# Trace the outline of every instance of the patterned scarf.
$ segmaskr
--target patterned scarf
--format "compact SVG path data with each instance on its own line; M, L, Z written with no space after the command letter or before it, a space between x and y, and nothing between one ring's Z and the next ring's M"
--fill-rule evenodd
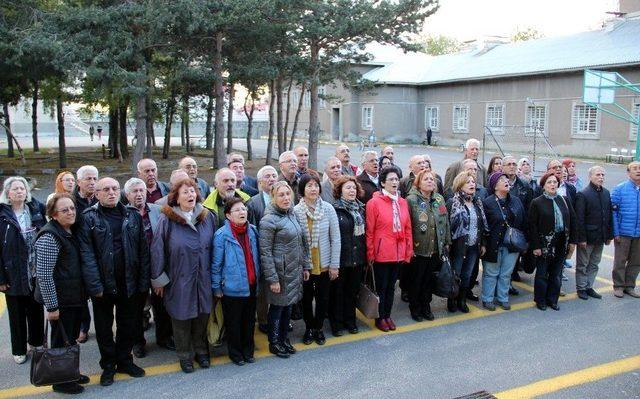
M578 180L578 175L576 174L572 174L574 175L568 175L567 178L567 182L575 187Z
M562 212L561 212L560 208L556 202L555 199L558 195L556 194L552 196L550 195L545 192L544 194L543 192L544 197L551 200L553 204L554 212L555 223L554 226L554 232L562 232L564 229Z
M393 220L393 232L401 232L402 230L400 218L400 213L398 199L398 195L393 195L383 189L382 190L383 195L387 196L392 200Z
M361 214L361 212L363 205L360 201L356 199L352 201L350 200L345 200L341 198L337 200L337 204L343 207L350 213L354 220L354 236L362 236L365 232L365 222Z
M323 202L320 197L316 200L315 207L313 210L309 208L303 198L301 198L298 207L296 207L295 211L301 226L306 233L308 242L310 243L310 248L318 248L319 244L319 234L320 222L324 214ZM313 231L309 232L307 221L309 217L313 222Z
M480 219L478 224L479 236L487 229L488 224L486 218L482 201L472 195L459 191L454 194L451 204L451 209L449 217L451 224L451 238L455 240L455 239L469 235L470 221L468 211L465 204L465 200L471 200L475 206L479 209L479 217Z

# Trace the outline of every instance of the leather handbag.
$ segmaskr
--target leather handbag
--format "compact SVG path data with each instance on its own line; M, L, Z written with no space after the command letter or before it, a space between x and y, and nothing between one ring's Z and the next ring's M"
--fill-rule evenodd
M373 291L367 284L367 277L369 270L373 267L369 266L366 266L363 282L361 282L359 291L356 300L356 307L364 316L370 319L375 319L379 317L379 305L380 301L378 295L376 294L375 279L371 276Z
M512 253L516 252L521 253L527 251L528 247L528 243L524 234L521 230L510 226L499 202L497 198L495 199L498 203L498 208L502 215L506 228L505 234L503 238L503 245Z
M64 346L61 348L48 348L47 338L43 344L43 348L34 350L32 356L30 372L30 382L35 386L44 386L78 381L80 377L79 364L80 348L78 343L71 345L61 322L57 321L59 328L64 340ZM48 331L49 321L46 321L45 328L45 339L48 335Z
M435 294L444 298L454 298L458 296L460 279L456 275L452 267L448 256L443 255L440 261L442 261L440 270L437 276Z

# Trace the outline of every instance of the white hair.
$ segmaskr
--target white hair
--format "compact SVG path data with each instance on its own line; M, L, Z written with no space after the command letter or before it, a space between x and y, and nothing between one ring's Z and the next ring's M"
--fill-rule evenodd
M469 138L465 143L465 149L467 149L473 144L477 145L479 148L480 144L480 141L474 138Z
M0 204L9 204L11 203L8 197L8 192L12 184L17 181L22 182L26 190L26 194L25 203L31 202L32 199L30 186L25 178L21 176L13 176L4 180L3 185L3 189L0 195Z
M235 174L231 169L224 167L226 168L222 168L217 171L214 178L214 181L216 185L219 183L219 178L223 173L228 172L232 174L235 180L236 178Z
M365 165L364 164L367 158L367 156L372 155L377 159L378 157L378 155L376 151L372 150L368 150L363 153L361 157L361 164Z
M278 161L280 163L282 163L287 156L292 155L293 155L295 162L297 162L297 157L293 151L284 151L284 152L280 154Z
M472 159L464 159L462 162L462 167L464 167L467 163L471 163L475 166L478 167L478 165L476 161Z
M326 161L325 164L325 172L329 166L329 163L332 161L336 161L341 164L341 162L338 158L334 156L330 156Z
M145 159L141 159L137 164L137 170L140 171L141 171L140 165L144 162L148 161L152 162L156 169L157 169L157 164L153 159L149 158L143 158Z
M277 177L277 171L274 167L270 165L265 165L267 166L263 166L257 173L257 176L256 176L258 180L261 180L265 173L266 173L269 171L275 172Z
M597 170L601 170L604 172L605 170L602 166L598 165L593 165L595 166L590 167L588 171L590 178Z
M96 174L96 178L98 178L99 174L98 170L95 166L91 165L84 165L78 169L76 173L78 181L79 180L83 180L86 173L88 172L92 172Z
M184 174L189 178L188 174L182 169L176 169L171 172L169 184L172 185L177 182L177 176L180 174Z
M227 165L229 165L231 163L239 160L244 166L244 162L245 163L243 155L240 154L235 152L231 152L233 153L229 153L226 158Z
M144 185L146 189L146 183L142 180L140 178L134 177L126 181L124 185L124 189L125 195L128 195L134 186L140 185Z

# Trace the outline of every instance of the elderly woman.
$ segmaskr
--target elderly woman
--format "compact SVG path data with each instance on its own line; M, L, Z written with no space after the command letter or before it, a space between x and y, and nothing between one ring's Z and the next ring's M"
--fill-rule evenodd
M398 189L400 181L398 168L394 166L381 171L379 178L382 190L374 193L372 199L366 204L366 229L367 257L369 264L373 268L376 288L380 300L379 307L379 317L375 322L376 327L384 332L397 329L391 317L391 313L395 292L395 286L400 267L409 263L413 256L413 248L411 224L407 201L400 197Z
M67 193L73 195L76 183L75 177L72 172L67 171L63 171L57 175L55 181L54 192L50 194L47 198L47 203L55 194L60 193Z
M302 301L303 313L306 328L303 337L303 344L308 345L314 341L319 345L324 345L325 337L322 329L328 311L330 283L338 277L340 265L340 250L341 246L339 224L335 210L331 204L321 199L321 183L317 174L305 174L300 179L298 183L300 202L295 206L294 211L310 249L311 261L310 278L303 283L303 297Z
M311 267L309 249L305 235L294 213L292 205L294 196L292 189L285 181L278 181L271 187L271 200L260 223L259 236L261 263L263 270L263 276L269 286L268 301L270 305L268 315L268 335L270 352L281 358L286 358L297 352L288 339L288 330L292 306L301 299L303 280L308 280Z
M343 330L347 329L350 334L355 334L359 332L356 322L356 302L362 271L366 265L365 213L364 206L357 198L362 193L362 189L355 177L349 176L342 176L336 181L332 195L336 199L334 205L337 215L340 232L340 274L331 284L329 310L329 317L333 336L343 336Z
M534 291L534 298L537 308L544 311L548 306L555 310L559 310L558 300L560 293L563 264L567 254L575 245L576 239L575 214L570 202L558 194L557 190L559 182L553 172L548 172L539 180L543 190L543 194L531 202L528 218L530 247L536 260L536 269Z
M163 297L166 310L171 318L177 355L183 372L189 373L194 371L192 359L195 351L195 361L203 368L208 368L210 363L206 332L208 319L212 308L211 271L211 249L216 228L216 221L212 214L202 206L197 183L189 178L178 181L172 187L168 195L168 203L163 207L151 248L152 257L151 282L157 296Z
M0 247L0 292L4 292L8 312L12 351L15 362L21 364L26 361L27 349L27 341L31 347L43 346L43 306L36 302L33 298L35 258L34 238L38 231L45 223L45 209L44 205L31 196L29 185L23 177L16 176L7 178L3 185L3 190L0 194L0 229L2 240Z
M441 256L447 253L450 242L450 229L446 205L443 197L437 193L437 182L434 172L425 169L417 175L407 197L411 219L413 243L412 275L409 290L409 305L411 317L416 321L433 320L434 316L430 306L432 299L437 273L441 264Z
M255 227L248 223L248 212L241 198L232 198L225 203L224 213L227 220L224 226L217 230L214 239L214 251L212 267L212 288L215 296L222 299L222 305L225 323L229 358L238 366L254 362L254 329L256 314L256 296L260 271L258 243L258 233Z
M534 193L538 193L538 185L534 175L531 163L527 157L520 159L517 164L517 174L525 183L529 184Z
M75 203L72 196L67 193L56 193L47 203L47 216L51 219L38 233L35 245L37 256L36 268L37 282L36 299L43 302L46 309L47 320L58 322L52 323L51 336L51 348L62 348L65 344L63 331L73 344L80 331L83 307L86 302L86 298L82 276L81 262L79 246L73 230L76 219L76 212ZM52 385L53 391L61 393L74 394L81 393L84 389L80 384L89 383L89 377L82 375L78 381Z
M510 186L508 176L498 171L489 177L489 189L495 193L484 199L483 203L489 231L485 233L486 252L483 257L482 294L482 306L491 311L495 311L494 295L503 310L510 310L509 297L509 289L512 272L520 252L512 252L504 243L504 237L508 226L523 231L525 220L525 213L524 208L519 198L510 194Z
M459 173L455 178L452 187L454 194L447 204L449 212L452 244L450 254L452 266L460 279L460 288L458 297L455 303L452 297L448 299L447 305L449 312L455 312L456 308L464 313L468 313L469 309L466 303L467 293L471 287L471 276L474 265L478 258L484 255L485 248L482 244L482 238L487 229L487 223L481 199L475 196L476 188L476 177L473 171Z

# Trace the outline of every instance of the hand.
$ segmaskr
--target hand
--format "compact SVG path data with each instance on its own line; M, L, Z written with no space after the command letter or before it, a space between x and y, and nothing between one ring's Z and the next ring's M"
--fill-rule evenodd
M270 284L270 289L273 293L278 294L280 293L280 286L279 282L275 282ZM309 272L304 272L307 273Z
M585 248L587 247L587 243L586 242L583 242L579 243L579 245L581 248Z
M610 245L612 240L606 240L605 244L608 246L609 245Z
M480 256L482 257L486 252L486 248L485 246L481 246L480 251Z
M571 243L568 246L568 254L567 259L571 258L571 257L575 250L576 245Z
M57 310L53 312L47 312L47 320L53 321L59 319L59 310Z
M103 292L101 292L97 294L94 296L97 298L102 298L103 296Z
M621 238L620 236L616 236L614 239L616 243L620 243L621 239Z
M304 281L308 281L310 277L310 272L308 270L304 270L306 271L303 271L303 279Z
M542 254L542 250L540 249L534 249L533 251L533 255L536 256L541 256Z
M4 292L8 290L10 288L9 284L1 284L0 287L0 292Z
M223 297L223 293L218 293L216 294L215 295L216 298L221 298Z
M153 288L154 292L158 297L162 298L164 293L164 287L156 287L158 288Z
M339 269L337 268L330 268L329 271L330 280L332 281L339 277Z

